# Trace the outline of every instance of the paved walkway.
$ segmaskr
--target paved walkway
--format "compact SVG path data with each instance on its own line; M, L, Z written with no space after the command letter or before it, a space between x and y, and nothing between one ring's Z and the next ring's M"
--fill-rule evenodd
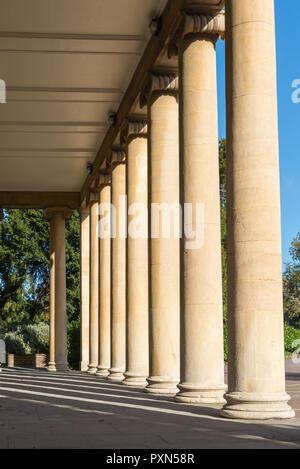
M15 368L6 368L0 375L0 448L105 448L109 449L136 448L274 448L300 448L300 363L295 365L287 359L287 388L292 397L292 404L297 414L295 419L284 421L253 422L231 421L219 417L219 406L197 406L174 403L171 398L150 396L137 389L129 389L125 386L109 383L102 379L78 372L60 373L51 374L43 370L34 370Z

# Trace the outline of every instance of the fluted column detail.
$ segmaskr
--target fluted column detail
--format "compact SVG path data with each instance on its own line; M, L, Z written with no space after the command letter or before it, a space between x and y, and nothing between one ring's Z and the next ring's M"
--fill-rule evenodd
M184 14L183 28L181 33L183 37L189 34L216 34L224 36L225 34L225 16L224 12L221 12L216 15L200 14L194 14L192 15L188 14Z

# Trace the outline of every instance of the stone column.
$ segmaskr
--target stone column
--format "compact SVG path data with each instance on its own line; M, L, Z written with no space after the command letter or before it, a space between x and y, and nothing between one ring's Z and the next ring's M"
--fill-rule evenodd
M80 252L81 258L81 310L80 321L81 319L80 328L80 371L87 371L89 362L89 286L90 278L89 280L90 256L90 235L89 230L90 226L89 207L82 207L80 210L81 236L80 243L81 241L81 248Z
M221 242L219 174L216 59L215 44L218 38L218 32L225 29L225 16L221 14L215 18L203 15L185 15L181 38L178 43L179 53L180 112L180 145L182 168L182 207L185 207L184 216L184 234L182 244L182 280L181 339L181 382L178 386L180 390L175 399L180 402L195 403L216 403L225 402L223 396L225 391L224 370Z
M180 226L179 215L179 142L178 107L178 78L175 74L153 75L146 91L148 101L150 177L149 201L151 208L150 275L149 321L150 331L150 376L147 380L146 392L158 394L175 394L178 390L177 385L179 381L179 350L180 296L179 292L180 276L179 260L180 256L179 233ZM166 226L171 219L169 234Z
M295 414L287 403L289 397L285 391L283 328L280 201L278 150L275 35L274 20L274 0L244 2L239 0L228 0L226 7L227 142L228 186L227 194L228 214L228 280L229 390L226 396L227 403L222 411L222 415L229 418L250 419L290 418Z
M112 204L114 208L112 223L112 262L111 309L112 307L111 326L111 366L107 380L119 382L124 379L126 350L125 348L126 314L126 225L127 217L126 190L126 157L124 151L112 151Z
M111 363L111 204L111 174L100 174L97 184L99 191L99 211L100 215L99 238L99 355L97 375L104 377L108 376Z
M50 302L49 321L49 360L47 368L48 371L56 371L55 360L55 249L54 251L55 245L54 241L55 237L54 229L52 229L50 224L50 280L49 284L50 292L50 299L49 304Z
M50 360L48 370L52 371L56 370L61 371L68 371L67 352L67 324L66 301L66 271L65 248L65 221L71 217L72 211L66 207L52 207L45 209L44 214L45 219L50 221L50 317Z
M98 192L90 191L88 199L88 203L90 207L90 286L89 323L89 364L88 373L93 374L97 373L98 359L98 322L99 300L99 249L98 226L99 214L98 216L99 204L99 197Z
M126 368L124 385L145 387L147 383L146 379L149 374L148 314L148 202L147 169L147 121L135 120L129 120L125 137L127 144L127 174L128 216L127 261L127 288L126 355Z

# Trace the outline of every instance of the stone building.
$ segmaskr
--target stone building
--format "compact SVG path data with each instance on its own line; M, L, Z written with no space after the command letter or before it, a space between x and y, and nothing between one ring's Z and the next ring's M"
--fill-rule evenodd
M172 394L177 402L206 404L225 403L221 413L224 417L246 419L289 418L294 416L285 390L281 266L280 190L279 185L274 0L211 0L140 0L100 2L93 0L82 2L75 0L51 0L46 10L43 2L14 0L5 4L0 15L1 47L1 77L6 83L7 103L1 105L0 204L2 208L43 208L51 229L51 256L50 287L51 299L49 371L67 370L66 323L65 223L75 208L81 213L81 370L111 381L144 388L147 393ZM216 49L219 39L226 42L227 159L228 251L228 333L229 337L228 390L224 383L223 331L216 66ZM170 232L161 232L170 220Z

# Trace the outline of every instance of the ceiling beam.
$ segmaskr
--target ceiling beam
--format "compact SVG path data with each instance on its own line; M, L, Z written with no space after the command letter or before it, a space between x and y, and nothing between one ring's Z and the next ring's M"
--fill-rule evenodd
M101 41L131 41L144 42L146 37L139 35L134 35L102 34L83 34L59 33L25 32L18 32L0 31L0 38L12 38L41 39L45 39L72 40L76 40Z
M98 174L98 170L109 153L114 142L117 137L126 118L129 114L133 105L136 101L139 94L146 84L149 72L154 66L158 57L168 41L170 33L176 30L180 20L183 8L189 5L196 4L198 8L213 9L221 9L224 5L224 0L220 0L218 6L209 5L204 2L190 0L169 0L161 17L161 28L158 35L153 35L149 41L142 57L138 65L134 75L126 91L119 107L116 117L116 125L109 128L93 163L93 173L87 177L81 191L81 203L85 199L92 182Z
M148 74L162 50L169 36L170 32L175 28L180 16L181 10L185 4L185 0L169 0L165 9L162 15L161 29L158 35L153 35L148 43L144 53L138 65L134 75L125 93L117 112L116 125L109 128L107 133L97 154L93 166L93 173L87 177L81 191L81 202L85 199L90 186L94 178L97 176L99 168L109 152L120 130L121 126L128 115L134 102L135 102L140 91L145 85L147 80Z
M45 192L23 191L0 191L0 207L5 209L42 209L53 206L67 206L73 209L76 209L80 207L80 194L77 192Z

